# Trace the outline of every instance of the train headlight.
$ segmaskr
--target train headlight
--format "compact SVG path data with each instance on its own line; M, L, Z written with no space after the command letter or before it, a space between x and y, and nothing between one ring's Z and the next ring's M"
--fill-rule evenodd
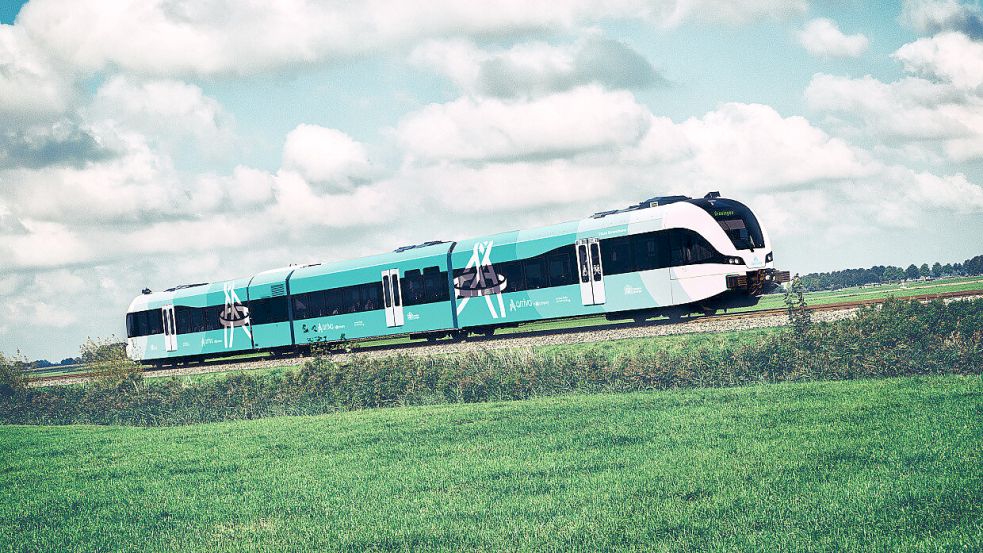
M744 262L742 258L738 257L728 257L727 259L727 263L730 264L735 265L739 265L744 264Z
M774 261L773 260L773 252L770 252L766 255L765 260L766 263Z

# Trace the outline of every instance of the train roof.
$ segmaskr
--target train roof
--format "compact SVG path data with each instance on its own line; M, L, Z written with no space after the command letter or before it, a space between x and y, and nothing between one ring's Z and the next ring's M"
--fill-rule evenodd
M292 278L298 279L313 276L382 267L394 267L402 263L415 260L438 257L446 257L454 242L430 242L419 245L402 247L390 252L353 259L330 262L297 268Z

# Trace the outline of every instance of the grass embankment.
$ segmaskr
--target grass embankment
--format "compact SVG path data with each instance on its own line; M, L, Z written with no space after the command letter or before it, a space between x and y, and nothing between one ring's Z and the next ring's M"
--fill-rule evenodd
M523 402L416 407L163 428L0 426L0 542L10 551L127 550L166 551L394 549L565 550L980 550L983 546L983 438L980 433L983 386L975 376L908 378L542 398Z

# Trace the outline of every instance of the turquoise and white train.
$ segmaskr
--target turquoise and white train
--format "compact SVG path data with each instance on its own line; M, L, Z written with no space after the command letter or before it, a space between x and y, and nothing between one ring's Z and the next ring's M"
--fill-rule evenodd
M753 304L769 283L787 281L788 273L774 270L771 240L749 207L712 192L703 198L673 196L652 198L626 209L597 213L587 219L540 228L508 232L455 242L434 242L399 248L393 252L354 260L282 268L223 282L183 285L160 292L145 291L131 302L126 318L128 353L133 360L160 365L259 351L290 352L319 343L401 336L435 339L439 337L494 333L494 329L544 319L605 315L612 319L643 319L659 313L700 310L724 301Z

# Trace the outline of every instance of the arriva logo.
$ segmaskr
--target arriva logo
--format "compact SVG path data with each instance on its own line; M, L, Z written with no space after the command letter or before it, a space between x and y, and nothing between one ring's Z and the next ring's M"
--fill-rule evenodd
M456 308L459 316L472 297L484 297L492 319L505 318L505 308L501 293L507 288L507 278L497 273L489 260L493 245L493 241L475 243L472 255L461 276L457 277L453 283L458 296L461 300ZM492 300L491 295L497 296L497 311Z
M240 326L251 340L250 320L248 307L243 305L234 288L234 283L224 283L225 306L219 317L220 322L223 328L224 348L231 348L234 342L235 328Z

